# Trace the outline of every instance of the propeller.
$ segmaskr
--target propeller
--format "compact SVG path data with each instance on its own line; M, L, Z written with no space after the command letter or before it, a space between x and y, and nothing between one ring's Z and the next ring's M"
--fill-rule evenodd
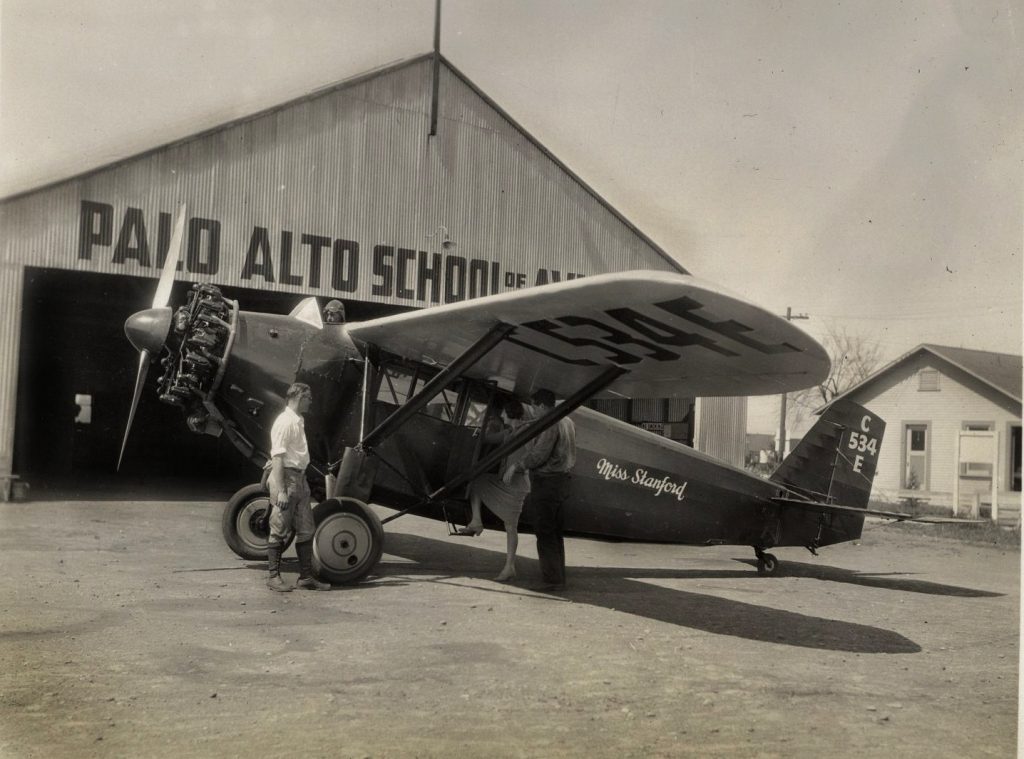
M134 418L152 359L159 353L169 333L173 311L168 304L181 251L184 228L186 207L183 202L179 208L165 260L150 309L133 314L125 323L125 331L129 340L140 352L139 362L131 407L117 465L118 472L124 455Z

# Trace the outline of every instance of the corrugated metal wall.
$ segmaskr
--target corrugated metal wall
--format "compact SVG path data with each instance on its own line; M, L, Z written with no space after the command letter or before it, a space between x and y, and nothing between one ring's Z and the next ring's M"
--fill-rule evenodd
M42 266L155 277L174 209L185 201L191 218L185 279L417 306L535 284L546 279L641 268L677 270L660 251L562 167L452 69L442 66L439 134L429 138L430 66L426 57L258 116L0 205L4 260ZM456 247L445 250L437 227L444 225Z
M695 409L696 424L694 434L694 447L701 451L738 467L743 467L745 456L745 438L747 422L747 398L715 397L714 398L696 398Z
M0 264L0 475L8 474L12 470L19 359L23 281L23 267L16 265ZM0 487L0 493L6 494L6 487Z

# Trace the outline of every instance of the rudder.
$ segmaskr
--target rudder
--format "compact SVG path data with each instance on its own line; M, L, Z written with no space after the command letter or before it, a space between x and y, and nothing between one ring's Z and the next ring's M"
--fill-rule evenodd
M817 422L771 476L771 480L816 501L867 509L886 422L865 408L849 400L843 399L832 403Z

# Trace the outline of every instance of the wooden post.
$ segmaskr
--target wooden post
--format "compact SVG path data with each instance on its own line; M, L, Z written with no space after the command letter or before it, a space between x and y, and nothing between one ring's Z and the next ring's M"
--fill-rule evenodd
M954 462L953 502L953 517L958 516L960 505L960 456L962 431L956 431Z
M995 430L992 434L992 493L991 516L992 522L998 525L998 501L999 479L999 431Z

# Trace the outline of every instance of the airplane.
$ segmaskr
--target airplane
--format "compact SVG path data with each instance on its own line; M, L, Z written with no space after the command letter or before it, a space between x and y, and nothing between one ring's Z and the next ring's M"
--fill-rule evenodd
M212 284L194 284L183 307L168 306L178 253L168 253L151 308L128 317L124 331L141 356L121 452L122 459L150 366L160 360L159 400L181 407L192 432L226 437L242 455L262 469L268 460L269 431L292 381L310 384L314 402L305 422L312 460L308 471L315 500L314 570L321 579L339 585L365 579L383 554L385 524L409 513L447 522L449 535L469 520L464 485L570 413L576 426L578 452L565 513L565 535L608 540L753 547L758 575L777 575L780 562L768 549L795 546L811 550L860 538L866 515L923 521L906 513L867 509L885 422L850 400L832 404L768 480L676 442L588 409L582 404L593 398L732 396L782 393L822 382L831 366L824 348L790 322L694 276L656 271L632 271L584 277L355 323L325 323L315 297L304 299L288 316L244 311ZM247 485L233 495L221 514L225 543L242 559L265 559L270 504L264 481ZM562 402L491 451L481 435L502 399L526 399L538 388L549 388ZM180 249L185 208L180 209L169 251ZM382 521L369 503L396 510ZM528 512L520 528L531 533Z

